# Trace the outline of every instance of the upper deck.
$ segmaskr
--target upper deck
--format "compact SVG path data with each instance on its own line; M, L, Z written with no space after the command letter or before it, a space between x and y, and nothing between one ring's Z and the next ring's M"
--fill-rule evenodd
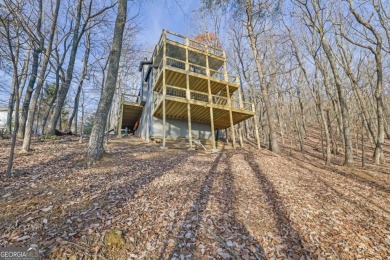
M155 70L154 82L155 90L157 90L161 87L160 74L163 69L167 69L174 70L178 72L188 73L194 76L205 79L209 78L215 82L218 82L222 84L229 84L231 87L231 92L234 92L238 87L239 82L237 77L227 73L226 64L226 56L224 51L218 48L172 32L164 30L156 47L153 54L153 66Z

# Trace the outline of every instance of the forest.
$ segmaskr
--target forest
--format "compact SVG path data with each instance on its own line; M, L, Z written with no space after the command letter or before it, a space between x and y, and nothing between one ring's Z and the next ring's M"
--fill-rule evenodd
M42 259L361 259L387 259L390 254L390 0L194 0L134 1L122 0L0 0L0 247L37 245ZM226 52L227 72L237 76L241 99L254 104L254 118L233 125L216 139L218 152L212 152L207 142L193 150L181 142L172 140L161 150L159 140L152 142L126 133L122 138L122 102L125 94L138 95L143 85L140 72L141 64L152 58L157 42L141 40L154 31L147 26L159 26L160 34L167 19L180 24L179 33ZM174 9L177 14L147 16L144 9L159 6L161 14ZM151 69L155 71L160 67L151 60Z

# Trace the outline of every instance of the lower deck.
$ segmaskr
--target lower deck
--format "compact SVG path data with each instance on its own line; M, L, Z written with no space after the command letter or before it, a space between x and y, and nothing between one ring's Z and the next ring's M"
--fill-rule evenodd
M207 103L199 102L187 102L185 99L181 100L167 96L166 95L165 102L165 110L166 118L176 119L181 120L187 120L190 113L191 122L211 123L211 118L213 118L214 126L215 130L221 129L225 129L237 124L254 116L254 112L244 111L237 109L227 109L222 106L214 105L212 106ZM163 118L163 104L162 100L157 106L154 111L153 115L158 118ZM229 115L231 110L231 116ZM210 108L212 107L212 111Z

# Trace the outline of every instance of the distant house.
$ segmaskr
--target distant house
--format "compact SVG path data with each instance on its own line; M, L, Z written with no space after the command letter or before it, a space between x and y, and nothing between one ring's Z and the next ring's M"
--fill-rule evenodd
M6 108L0 108L0 129L5 127L6 126L7 114L8 109Z

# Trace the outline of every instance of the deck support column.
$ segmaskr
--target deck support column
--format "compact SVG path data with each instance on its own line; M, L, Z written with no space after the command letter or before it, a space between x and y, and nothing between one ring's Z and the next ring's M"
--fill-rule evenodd
M123 103L123 95L121 98L120 106L120 110L118 122L117 131L117 137L120 138L122 137L122 122L124 106Z
M230 120L230 124L232 139L232 144L233 148L236 148L235 137L235 133L233 121L233 117L232 112L230 107L229 114Z
M229 144L228 131L227 127L225 130L226 138L226 144Z
M166 64L166 43L165 39L166 33L164 30L163 50L163 55L162 78L162 85L163 89L162 98L163 118L163 144L161 148L164 149L166 149L166 98L165 100L166 94L166 70L165 72Z
M215 137L214 124L213 107L213 103L212 96L210 79L207 80L208 86L208 93L209 99L208 97L210 109L210 123L211 129L212 147L213 147L212 152L218 152L216 145ZM208 69L208 59L206 56L206 61L207 67Z
M188 119L188 135L189 143L190 147L189 150L194 150L192 142L192 133L191 116L191 107L190 103L187 103Z
M232 144L233 148L236 148L235 139L235 134L234 130L233 117L231 107L232 109L230 94L229 85L226 85L226 90L228 102L229 110L230 125L232 138ZM227 78L227 73L225 70L225 78Z
M243 148L243 144L242 131L241 122L239 125L239 135L240 147Z
M214 108L210 107L210 122L211 128L212 144L212 148L213 146L212 152L218 152L217 148L216 147L215 135L214 126L213 109Z
M261 148L259 134L257 120L257 114L255 114L253 118L254 122L255 135L257 143L258 149L259 151Z
M189 150L194 150L192 142L192 133L191 116L191 106L189 102L190 100L189 76L187 73L186 78L186 85L187 89L186 90L187 104L187 108L188 116L187 114L188 122L188 135L189 143L190 147ZM186 62L186 68L188 64ZM188 51L187 49L187 53L188 55Z
M163 143L161 148L164 149L166 148L166 105L165 96L163 96L162 104L163 110Z

